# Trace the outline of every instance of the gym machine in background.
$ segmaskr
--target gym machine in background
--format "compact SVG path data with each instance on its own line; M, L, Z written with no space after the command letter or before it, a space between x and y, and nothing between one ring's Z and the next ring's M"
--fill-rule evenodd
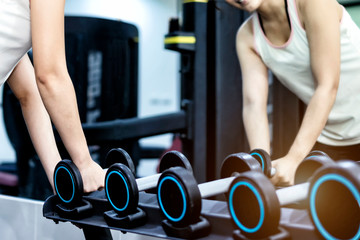
M189 144L189 139L186 135L183 139L183 152L192 162L195 176L198 181L202 182L214 179L218 177L216 169L220 168L223 159L231 153L247 150L241 115L242 110L241 85L241 76L235 49L235 36L238 28L247 17L246 13L237 10L228 5L225 1L184 1L182 8L182 14L181 19L174 19L170 21L169 32L165 38L165 48L180 52L181 56L181 95L183 99L194 99L192 121L194 130L192 137L193 144Z

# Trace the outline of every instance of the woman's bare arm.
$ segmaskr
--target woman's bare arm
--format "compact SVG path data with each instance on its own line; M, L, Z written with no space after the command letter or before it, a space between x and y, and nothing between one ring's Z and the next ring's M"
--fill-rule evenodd
M84 134L82 129L78 111L75 93L66 65L64 39L64 0L55 0L51 1L45 0L31 0L31 20L33 51L36 81L41 97L48 112L64 144L72 159L81 172L84 182L84 187L85 191L92 191L104 185L104 173L98 165L91 159Z
M288 153L285 157L273 162L278 171L276 175L272 180L275 184L287 185L293 184L295 171L298 165L311 150L325 125L335 100L340 76L340 23L339 6L336 1L318 0L301 0L300 11L305 27L309 43L310 53L311 68L314 78L316 87L315 92L308 105L301 125L297 135ZM317 11L326 5L326 11Z
M267 113L268 87L268 72L267 68L255 51L253 37L251 19L242 26L238 32L236 42L237 53L240 61L242 75L243 99L243 119L248 141L251 149L258 148L262 148L270 153L270 144L269 127Z

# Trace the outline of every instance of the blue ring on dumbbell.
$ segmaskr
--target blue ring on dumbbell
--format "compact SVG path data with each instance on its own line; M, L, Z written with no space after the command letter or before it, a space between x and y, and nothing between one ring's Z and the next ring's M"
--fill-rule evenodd
M314 223L316 226L321 235L326 239L332 240L336 240L338 239L334 237L329 233L328 233L321 223L318 217L315 206L316 194L318 190L321 185L322 184L327 181L336 181L342 184L348 188L359 204L360 204L360 195L356 188L350 181L343 177L337 174L328 174L319 178L315 183L312 189L311 188L310 199L310 209L313 219ZM355 240L360 239L360 227L354 238L350 240Z
M107 175L106 180L106 185L105 183L106 189L106 193L108 197L108 199L110 203L113 207L115 209L120 212L126 210L129 204L129 194L130 196L128 185L126 180L125 179L125 178L120 172L116 171L112 171ZM116 206L115 205L112 201L109 194L108 189L108 180L112 173L118 174L120 176L124 183L126 188L126 193L127 199L125 204L123 208L120 208Z
M241 230L248 233L254 233L258 231L261 227L264 221L265 213L264 204L261 198L260 194L254 186L247 182L241 181L239 181L232 186L230 190L229 199L229 203L230 213L233 219L236 224L240 229ZM249 188L254 194L255 195L259 205L260 211L260 218L258 224L253 228L249 228L244 226L237 217L235 213L233 202L233 198L235 190L240 186L245 186Z
M260 158L261 162L261 168L263 173L265 170L265 162L261 154L254 152L253 153L249 154L253 156L254 155L258 156Z
M183 189L177 179L171 176L167 176L163 178L162 178L159 184L158 189L158 198L160 207L167 218L174 222L178 222L182 220L184 218L186 211L187 206L186 204L186 200L185 193ZM174 181L179 188L182 196L183 203L183 209L181 214L180 217L176 218L173 217L168 214L163 205L161 198L161 190L162 184L167 180Z
M54 179L55 179L54 183L56 192L59 197L62 201L66 203L70 203L73 199L75 194L75 185L74 180L72 175L68 169L62 166L61 166L57 168L55 172L55 176ZM65 200L61 195L58 190L57 183L57 177L58 171L61 169L65 169L69 174L71 178L73 188L72 189L72 195L70 199L69 200Z

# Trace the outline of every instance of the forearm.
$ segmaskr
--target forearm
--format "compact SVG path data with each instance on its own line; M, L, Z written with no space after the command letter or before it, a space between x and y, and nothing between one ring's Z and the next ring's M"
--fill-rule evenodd
M51 119L60 135L65 146L73 161L81 168L81 165L89 163L91 159L80 121L75 92L70 78L67 69L65 54L64 31L64 0L55 1L39 0L32 0L31 5L31 20L33 47L34 65L37 85L42 99Z
M55 140L53 135L52 126L48 115L43 105L39 96L34 96L29 98L26 104L22 103L21 106L23 114L32 142L37 153L40 159L44 169L50 182L52 186L53 184L52 179L54 170L56 165L61 159L60 155L56 146Z
M72 159L79 167L91 160L86 141L82 128L78 112L75 92L71 81L68 75L57 75L53 74L41 78L47 78L38 80L38 87L45 106L57 130L58 131L65 146Z
M49 116L43 104L36 85L35 82L34 72L30 61L26 55L16 67L8 80L8 83L14 93L19 100L24 118L34 147L41 161L50 183L52 184L52 178L54 169L57 162L61 160L61 158L56 145Z
M244 125L250 147L250 149L260 148L265 150L270 154L270 144L269 127L267 114L266 107L257 107L245 104L243 107L243 117Z
M306 111L301 125L297 135L287 155L297 163L303 160L306 156L311 150L325 125L336 97L336 88L321 88L316 90L314 95L309 103Z

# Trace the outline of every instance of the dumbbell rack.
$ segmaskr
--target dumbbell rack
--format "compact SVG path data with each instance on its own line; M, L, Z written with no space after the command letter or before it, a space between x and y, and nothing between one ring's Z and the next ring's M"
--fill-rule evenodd
M141 192L139 196L139 207L147 213L147 220L145 225L133 228L114 227L108 225L103 217L104 212L112 210L105 198L101 200L97 199L87 198L94 208L93 216L77 220L60 217L56 211L56 205L60 203L57 196L53 195L46 200L43 206L43 216L54 221L55 223L62 222L71 222L75 224L105 228L116 230L123 232L127 232L154 237L172 239L180 239L176 237L168 236L162 228L162 222L164 218L158 206L157 199L155 194ZM202 216L208 220L211 226L210 233L206 236L198 239L220 240L235 239L233 234L236 230L231 220L227 205L225 201L202 199ZM306 210L302 209L288 208L282 208L281 213L281 225L290 235L292 239L321 239L316 233ZM275 237L270 237L266 239L279 239Z

